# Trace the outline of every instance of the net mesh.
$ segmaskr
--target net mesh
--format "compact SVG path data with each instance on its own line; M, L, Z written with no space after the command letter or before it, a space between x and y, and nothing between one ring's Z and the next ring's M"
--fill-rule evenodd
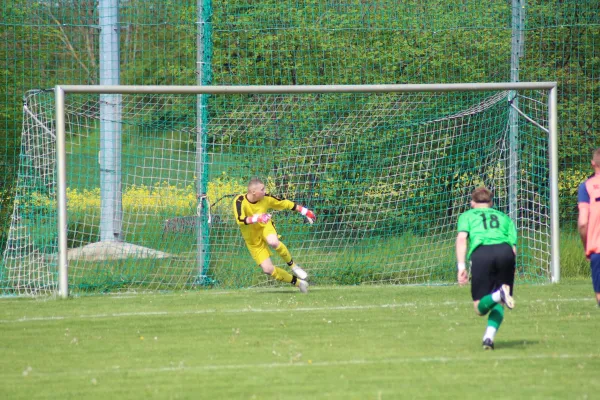
M561 277L589 277L589 263L583 254L577 228L577 187L592 173L590 162L593 150L600 147L600 121L598 117L600 96L600 17L597 0L544 1L540 0L490 2L475 0L449 1L345 0L265 0L258 2L243 0L212 1L184 0L172 1L140 0L119 0L108 13L118 17L119 33L119 83L126 85L191 85L211 83L217 85L273 85L429 83L459 82L558 81L558 146ZM2 0L0 6L0 136L0 249L7 248L21 160L22 114L23 94L33 88L48 88L58 84L99 84L101 57L116 59L115 55L100 54L100 5L108 1L84 0ZM200 46L205 53L199 61ZM513 39L518 42L518 50L513 47ZM518 68L510 63L519 60Z
M310 226L298 212L274 211L276 229L297 263L309 272L312 284L445 284L455 281L454 242L457 216L468 208L472 189L483 184L494 190L496 206L516 218L520 239L518 262L518 277L528 282L547 282L549 275L549 211L546 94L538 91L500 92L410 93L250 94L205 96L208 114L200 130L197 115L197 95L120 95L121 109L119 152L120 183L117 193L116 225L121 240L103 240L102 208L107 203L101 189L103 162L99 95L68 94L66 106L69 287L76 292L176 289L217 286L227 288L264 286L273 284L252 261L235 221L232 204L234 195L245 193L248 180L256 175L264 180L268 192L311 208L317 215L317 222ZM54 102L53 93L35 92L27 96L17 192L7 245L3 255L2 283L4 290L23 294L56 289L57 252ZM518 140L511 143L510 107L519 107ZM286 266L274 251L275 265ZM511 204L511 187L515 188L516 200Z

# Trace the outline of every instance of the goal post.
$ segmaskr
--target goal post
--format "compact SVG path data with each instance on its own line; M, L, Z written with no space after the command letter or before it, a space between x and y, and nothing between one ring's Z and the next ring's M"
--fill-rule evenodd
M33 125L45 122L38 115L54 113L55 122L46 122L45 130L56 130L55 154L23 158L23 176L39 173L40 158L50 166L55 158L55 182L46 186L43 197L37 188L25 188L15 207L12 248L4 251L4 270L22 287L15 291L27 293L35 277L46 273L51 288L55 270L58 295L68 297L70 285L79 291L168 290L203 285L229 287L272 285L253 264L231 215L233 195L245 192L245 185L252 176L262 177L269 191L315 209L317 222L310 226L294 213L276 212L274 216L279 232L297 262L310 272L313 284L445 284L455 280L454 243L457 216L468 208L470 192L479 184L493 189L497 207L516 216L520 237L518 260L519 279L534 282L559 282L556 87L555 82L521 82L517 83L380 85L255 86L109 86L59 85L54 88L54 99L32 99ZM132 245L115 250L98 244L100 198L97 191L99 103L101 94L121 94L122 105L123 241ZM25 207L42 197L56 202L57 238L42 251L28 232L40 224L40 212L26 212ZM199 131L197 107L200 96L206 106L206 117ZM39 128L24 126L28 138L45 135ZM514 134L514 111L517 113L518 143L510 143Z

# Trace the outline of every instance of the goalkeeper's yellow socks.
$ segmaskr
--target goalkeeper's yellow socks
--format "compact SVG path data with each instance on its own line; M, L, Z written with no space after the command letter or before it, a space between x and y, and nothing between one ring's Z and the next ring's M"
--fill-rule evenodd
M293 276L288 272L280 268L276 267L275 266L273 273L270 275L277 280L282 282L296 284L296 277Z
M285 262L289 265L291 265L290 263L292 262L292 258L291 254L286 246L281 242L280 242L278 247L275 250L284 261Z

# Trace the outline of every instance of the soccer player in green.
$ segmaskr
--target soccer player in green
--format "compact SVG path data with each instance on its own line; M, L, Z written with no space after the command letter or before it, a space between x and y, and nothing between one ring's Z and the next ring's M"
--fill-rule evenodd
M479 187L472 192L471 209L458 216L458 232L456 240L456 255L458 271L457 276L458 282L461 286L467 284L469 280L469 275L465 265L469 259L471 263L471 291L475 312L483 317L489 313L487 327L483 339L483 350L493 350L495 336L504 318L504 305L511 309L515 306L512 296L515 271L516 249L517 236L515 224L506 214L493 208L492 195L491 191L484 187Z

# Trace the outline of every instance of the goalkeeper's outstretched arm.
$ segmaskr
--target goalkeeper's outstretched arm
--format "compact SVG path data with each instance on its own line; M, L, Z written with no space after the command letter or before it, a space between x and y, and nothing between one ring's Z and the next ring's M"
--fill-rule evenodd
M301 205L295 205L295 210L305 216L310 224L314 223L316 217L313 211L312 211L305 207Z
M269 203L269 208L279 210L292 209L300 213L305 216L310 224L314 223L316 217L313 211L302 205L294 203L289 200L284 199L280 199L274 196L266 194L265 197Z
M282 210L294 210L306 217L309 223L314 223L316 217L314 212L303 206L286 199L280 199L266 193L264 184L259 178L252 178L248 185L248 192L244 195L238 195L234 201L234 212L238 225L247 225L259 222L264 223L269 222L271 215L267 213L269 209Z

